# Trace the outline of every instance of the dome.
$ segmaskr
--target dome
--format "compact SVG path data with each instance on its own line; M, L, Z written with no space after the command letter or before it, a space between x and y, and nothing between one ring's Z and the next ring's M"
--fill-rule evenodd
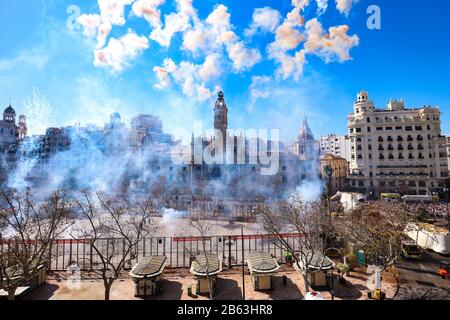
M15 115L16 113L14 109L13 109L11 105L9 107L4 110L4 113L10 114L14 114Z
M314 136L311 130L308 125L306 116L303 121L303 123L301 129L300 128L298 139L301 141L305 141L314 140Z

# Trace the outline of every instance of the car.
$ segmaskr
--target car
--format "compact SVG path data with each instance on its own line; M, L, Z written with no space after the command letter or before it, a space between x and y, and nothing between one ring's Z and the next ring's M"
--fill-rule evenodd
M443 278L444 279L448 279L450 276L450 264L441 264L440 268L437 270L437 274Z

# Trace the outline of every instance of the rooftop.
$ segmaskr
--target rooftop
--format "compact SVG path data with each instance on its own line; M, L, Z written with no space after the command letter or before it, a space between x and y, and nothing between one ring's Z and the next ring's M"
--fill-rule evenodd
M164 256L151 256L153 257L143 259L134 267L130 273L130 276L137 278L150 277L154 277L162 273L164 269L167 258Z
M276 272L280 268L277 261L273 258L271 254L266 252L253 252L249 254L247 259L248 267L251 273L255 272L258 273L271 273Z
M192 274L199 276L211 276L220 273L222 270L222 266L218 256L219 255L208 253L204 254L201 254L195 257L195 259L192 263L190 270Z

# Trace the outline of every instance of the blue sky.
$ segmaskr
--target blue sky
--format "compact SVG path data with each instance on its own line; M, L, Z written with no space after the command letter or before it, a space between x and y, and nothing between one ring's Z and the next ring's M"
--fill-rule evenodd
M167 43L163 44L162 37L175 23L166 24L165 15L178 12L176 1L140 1L161 5L154 8L160 11L160 19L150 16L139 16L140 6L124 5L124 16L100 14L99 4L93 0L0 0L0 105L7 106L11 97L17 112L28 114L31 133L41 133L46 127L90 123L103 124L111 112L119 111L126 122L137 113L154 113L163 119L166 130L177 135L183 135L192 130L194 120L202 121L206 130L211 126L214 95L218 88L224 89L230 110L230 128L279 128L283 139L289 141L295 137L305 113L316 136L334 132L344 134L346 130L346 118L358 90L366 89L377 106L385 106L390 98L404 98L407 106L438 105L444 114L443 131L450 134L450 61L450 22L447 16L450 11L450 3L445 0L423 2L403 0L383 1L378 0L340 1L352 6L339 11L334 0L328 0L328 9L319 15L316 0L311 0L308 6L302 7L303 0L246 0L194 0L192 6L184 9L188 18ZM366 28L367 6L375 4L381 8L382 30L370 30ZM79 28L67 28L67 22L71 15L66 12L70 5L79 6L81 14L90 15ZM113 24L103 43L98 37L98 20L100 25ZM334 38L325 36L330 27L335 27ZM307 27L293 18L303 17ZM296 4L299 8L298 15L293 14ZM287 61L284 69L280 68L281 61Z

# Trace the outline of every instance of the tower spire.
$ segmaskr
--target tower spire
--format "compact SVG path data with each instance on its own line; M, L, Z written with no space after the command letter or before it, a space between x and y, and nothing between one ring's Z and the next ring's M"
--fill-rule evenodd
M218 97L215 104L214 109L214 128L217 130L221 131L223 137L225 138L226 136L228 125L228 109L225 100L223 91L219 91L218 93Z

